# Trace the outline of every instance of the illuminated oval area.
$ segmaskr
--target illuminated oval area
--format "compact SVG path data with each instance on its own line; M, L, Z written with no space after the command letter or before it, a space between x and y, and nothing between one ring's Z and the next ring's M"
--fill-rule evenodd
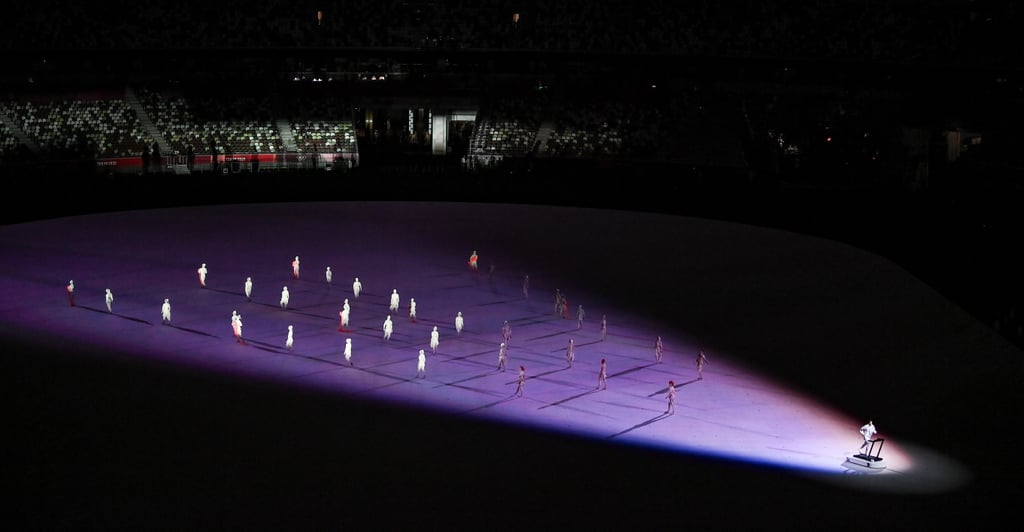
M102 214L2 227L2 319L10 330L93 345L99 348L225 375L582 436L616 444L681 452L771 467L863 489L915 493L949 491L965 483L970 473L954 460L902 437L878 418L885 468L871 472L849 467L847 458L858 453L860 420L756 369L747 360L756 348L737 353L720 339L734 333L754 344L775 338L764 350L792 349L807 360L834 355L803 340L786 345L793 332L750 322L749 315L771 316L784 301L790 314L818 317L794 321L802 327L832 327L828 303L802 296L818 289L804 259L808 255L832 282L841 270L855 272L833 285L871 297L866 287L890 290L895 267L860 250L788 233L704 220L611 211L502 205L353 202L196 207ZM232 337L231 312L242 315L244 344ZM500 368L499 352L504 324L510 328L505 369ZM702 348L709 357L700 379L694 361ZM675 412L666 413L670 380L676 388ZM170 323L161 323L161 304L167 298L172 308ZM339 322L345 299L351 307L348 327ZM196 276L200 264L209 266L205 287ZM770 282L774 297L751 297ZM115 296L109 313L102 296L108 287ZM74 305L69 304L64 286L74 280ZM558 313L554 306L556 290L568 301ZM243 294L246 277L253 279L252 301ZM385 340L383 323L390 316L395 331ZM461 311L466 328L458 335L453 324ZM655 341L662 337L664 358L656 360ZM436 352L429 344L434 326L440 334ZM425 372L418 372L418 351L425 350ZM480 253L476 271L466 262L474 251ZM520 365L526 376L521 395L517 390ZM296 278L291 263L300 256L302 271ZM294 346L285 346L289 325L294 329ZM351 285L357 277L364 288L357 298ZM396 291L401 299L397 311L388 307ZM344 357L345 340L352 340L352 358ZM416 320L409 315L409 300L417 301ZM575 353L571 365L566 353L571 339ZM285 286L291 295L286 306L280 301ZM606 383L599 379L602 359L606 365Z

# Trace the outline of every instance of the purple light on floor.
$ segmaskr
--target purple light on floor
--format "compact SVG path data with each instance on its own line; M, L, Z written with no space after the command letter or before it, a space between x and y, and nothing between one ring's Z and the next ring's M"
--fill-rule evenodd
M528 247L537 255L506 255L476 244L492 233L481 227L499 207L477 211L427 205L302 204L173 209L81 217L1 228L0 271L0 320L5 328L58 345L90 346L94 352L197 369L227 378L245 379L573 435L616 444L709 457L773 468L860 488L915 493L953 489L969 476L961 465L882 426L884 471L860 475L842 464L859 449L858 421L750 370L733 357L715 352L699 380L691 357L699 348L691 333L653 321L649 316L618 312L622 305L603 294L601 286L578 286L554 273L547 254L573 240L551 228L518 228L498 238L515 243L517 231L529 232ZM590 318L582 327L553 313L549 297L557 287L567 292L571 305L585 304ZM289 264L297 252L312 273L332 265L335 283L329 287L318 274L295 280ZM499 331L506 320L513 326L507 371L498 370ZM466 257L476 248L484 264L498 263L497 276L467 268ZM229 318L235 309L243 316L245 346L234 341ZM345 297L352 305L350 330L338 331L338 312ZM676 413L666 415L667 382L677 383ZM167 297L174 308L171 324L161 324L160 304ZM599 360L608 359L608 389L598 389ZM209 265L207 288L199 287L194 274L199 263ZM518 366L528 368L523 397L515 396ZM391 341L382 338L381 322L390 314L396 327ZM75 278L77 307L69 306L62 287ZM394 288L403 295L399 313L388 311L388 298ZM666 345L664 361L654 360L653 341L660 335ZM600 339L596 317L609 315L608 339ZM426 374L418 377L416 355L421 348L427 352ZM462 336L455 334L453 318L463 311L467 324ZM441 333L437 354L429 348L430 332L435 325ZM532 297L523 298L522 273L530 271ZM365 290L357 300L347 286L358 276ZM253 302L241 295L244 280L254 279ZM564 355L569 338L575 340L575 359L570 367ZM105 287L115 293L113 312L107 312L103 299ZM405 314L410 297L419 304L416 323ZM695 306L714 304L713 295L693 294ZM288 309L277 302L283 285L292 293ZM352 365L342 356L346 338L353 339ZM294 325L295 349L285 348L287 326ZM535 216L543 226L551 213L538 209ZM107 235L117 233L120 246L108 246ZM259 235L257 246L237 234ZM699 222L688 234L698 234L706 222ZM509 215L492 219L526 219ZM14 266L31 263L31 271Z

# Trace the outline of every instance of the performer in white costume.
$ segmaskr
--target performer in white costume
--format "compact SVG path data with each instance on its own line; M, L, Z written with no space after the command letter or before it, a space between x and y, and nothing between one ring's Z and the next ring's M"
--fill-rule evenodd
M353 285L353 290L354 298L358 298L362 289L362 284L357 276L354 280Z
M421 349L418 354L417 377L425 377L425 363L426 359L425 355L425 351Z
M105 301L108 311L108 312L112 312L112 303L114 298L111 289L107 288L105 294Z
M297 255L293 260L291 264L292 265L293 275L294 279L299 279L300 263L299 257Z
M461 312L458 312L455 321L455 326L457 333L457 335L461 336L464 325L464 319Z
M206 279L208 271L207 267L204 262L197 270L199 280L201 287L206 287Z
M171 306L169 302L169 299L165 299L161 310L162 318L162 322L166 324L171 322Z
M247 277L244 286L244 292L247 300L251 302L251 298L253 283L251 277Z
M344 350L344 355L346 360L351 367L352 364L351 360L352 354L352 343L351 338L347 338Z
M294 341L293 328L292 324L288 326L288 331L285 345L287 349L291 350L293 347Z
M505 343L501 343L499 347L498 362L498 369L502 371L506 371L507 359L507 349Z
M245 344L242 334L242 329L243 323L240 315L238 315L236 311L233 311L232 320L232 324L233 332L237 342L241 344Z
M343 309L339 313L340 316L339 331L344 331L349 326L350 316L350 306L347 299L344 300Z
M281 309L287 309L289 302L290 298L290 294L288 290L287 286L284 286L281 293L280 304Z
M393 312L397 312L400 307L400 298L397 289L393 289L392 295L391 293L389 310Z
M438 326L434 326L432 332L431 331L430 345L432 352L436 354L437 348L439 345L439 333L437 327Z
M863 438L863 442L861 446L860 445L860 450L863 451L868 448L869 448L870 442L874 437L878 430L870 419L869 422L861 427L859 430Z
M387 316L383 324L384 340L390 340L393 330L393 324L390 316Z

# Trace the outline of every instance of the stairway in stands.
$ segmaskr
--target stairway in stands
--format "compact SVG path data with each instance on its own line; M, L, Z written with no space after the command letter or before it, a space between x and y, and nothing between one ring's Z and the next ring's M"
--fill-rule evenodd
M17 123L15 119L14 121L3 108L0 104L0 122L5 125L7 130L11 132L18 140L22 144L28 148L33 153L38 153L40 149L39 145L28 135L24 131Z
M130 87L125 87L125 100L135 113L144 129L159 147L160 152L164 159L163 167L170 168L176 175L186 175L191 173L185 154L176 152L162 135L145 109L137 95Z
M125 87L125 101L135 113L139 120L141 125L149 136L156 142L159 147L161 154L172 154L172 150L170 145L164 138L159 130L152 121L138 97L130 87Z
M279 132L281 141L284 147L287 152L297 152L298 148L294 138L289 120L285 119L278 119L276 122L277 128Z
M540 125L535 140L535 145L537 145L537 155L547 155L547 150L548 140L553 132L555 124L552 120L544 120Z

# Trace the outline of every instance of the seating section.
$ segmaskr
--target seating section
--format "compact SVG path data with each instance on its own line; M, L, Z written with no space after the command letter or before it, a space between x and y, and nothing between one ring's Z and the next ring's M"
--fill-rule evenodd
M541 118L545 108L541 102L523 99L500 98L489 104L489 108L483 109L478 115L477 122L469 146L469 157L491 161L500 160L505 157L522 157L534 151L537 136L541 123Z
M556 2L492 0L263 0L256 5L244 0L177 0L143 3L130 0L35 0L32 6L9 13L9 22L0 33L0 49L214 49L391 48L512 49L636 53L668 53L700 56L813 58L925 63L1012 64L1018 57L1012 46L1022 12L1013 2L988 0L818 0L811 3L786 0L640 0L628 4L609 0L561 0Z
M42 152L84 158L107 158L136 156L153 143L153 139L146 133L135 113L123 99L105 99L87 100L72 96L38 100L13 100L7 103L7 114L29 138L37 144Z
M0 160L7 160L16 156L20 151L19 147L20 142L16 136L7 127L3 122L0 122Z
M219 154L262 153L278 152L283 149L280 133L270 115L267 102L255 97L244 96L236 99L168 93L147 89L140 89L137 93L145 111L167 143L172 154L187 154L190 148L196 153L209 154L214 150Z
M518 156L524 156L532 150L539 126L536 122L509 116L492 115L484 118L478 123L471 147L471 153L485 155Z
M608 105L595 104L583 106L574 106L570 109L562 108L564 112L559 113L553 129L546 143L546 154L554 157L569 158L615 156L620 154L626 129L630 124L628 115L621 115L622 108L614 104Z
M299 121L291 121L292 134L295 140L297 150L301 152L318 152L353 153L357 152L356 137L354 126L350 120L343 121L335 120L303 120Z
M654 93L647 95L636 92L587 96L581 91L570 90L562 94L543 97L501 98L485 105L478 118L466 161L472 166L490 165L511 157L534 156L544 158L575 159L626 159L645 158L693 164L721 164L733 167L742 156L736 153L741 137L741 129L737 121L739 101L721 91L700 87L672 92L668 95Z
M156 142L122 92L101 97L68 95L35 95L11 99L3 104L3 111L39 149L38 158L53 160L92 159L138 157L151 151ZM276 153L286 150L279 127L272 110L280 103L258 96L230 97L173 93L142 88L135 91L144 113L166 145L162 155ZM310 107L314 99L302 100L306 112L293 114L288 121L297 151L358 154L356 129L344 106ZM14 157L25 158L27 150L16 135L0 120L0 160L11 161Z

